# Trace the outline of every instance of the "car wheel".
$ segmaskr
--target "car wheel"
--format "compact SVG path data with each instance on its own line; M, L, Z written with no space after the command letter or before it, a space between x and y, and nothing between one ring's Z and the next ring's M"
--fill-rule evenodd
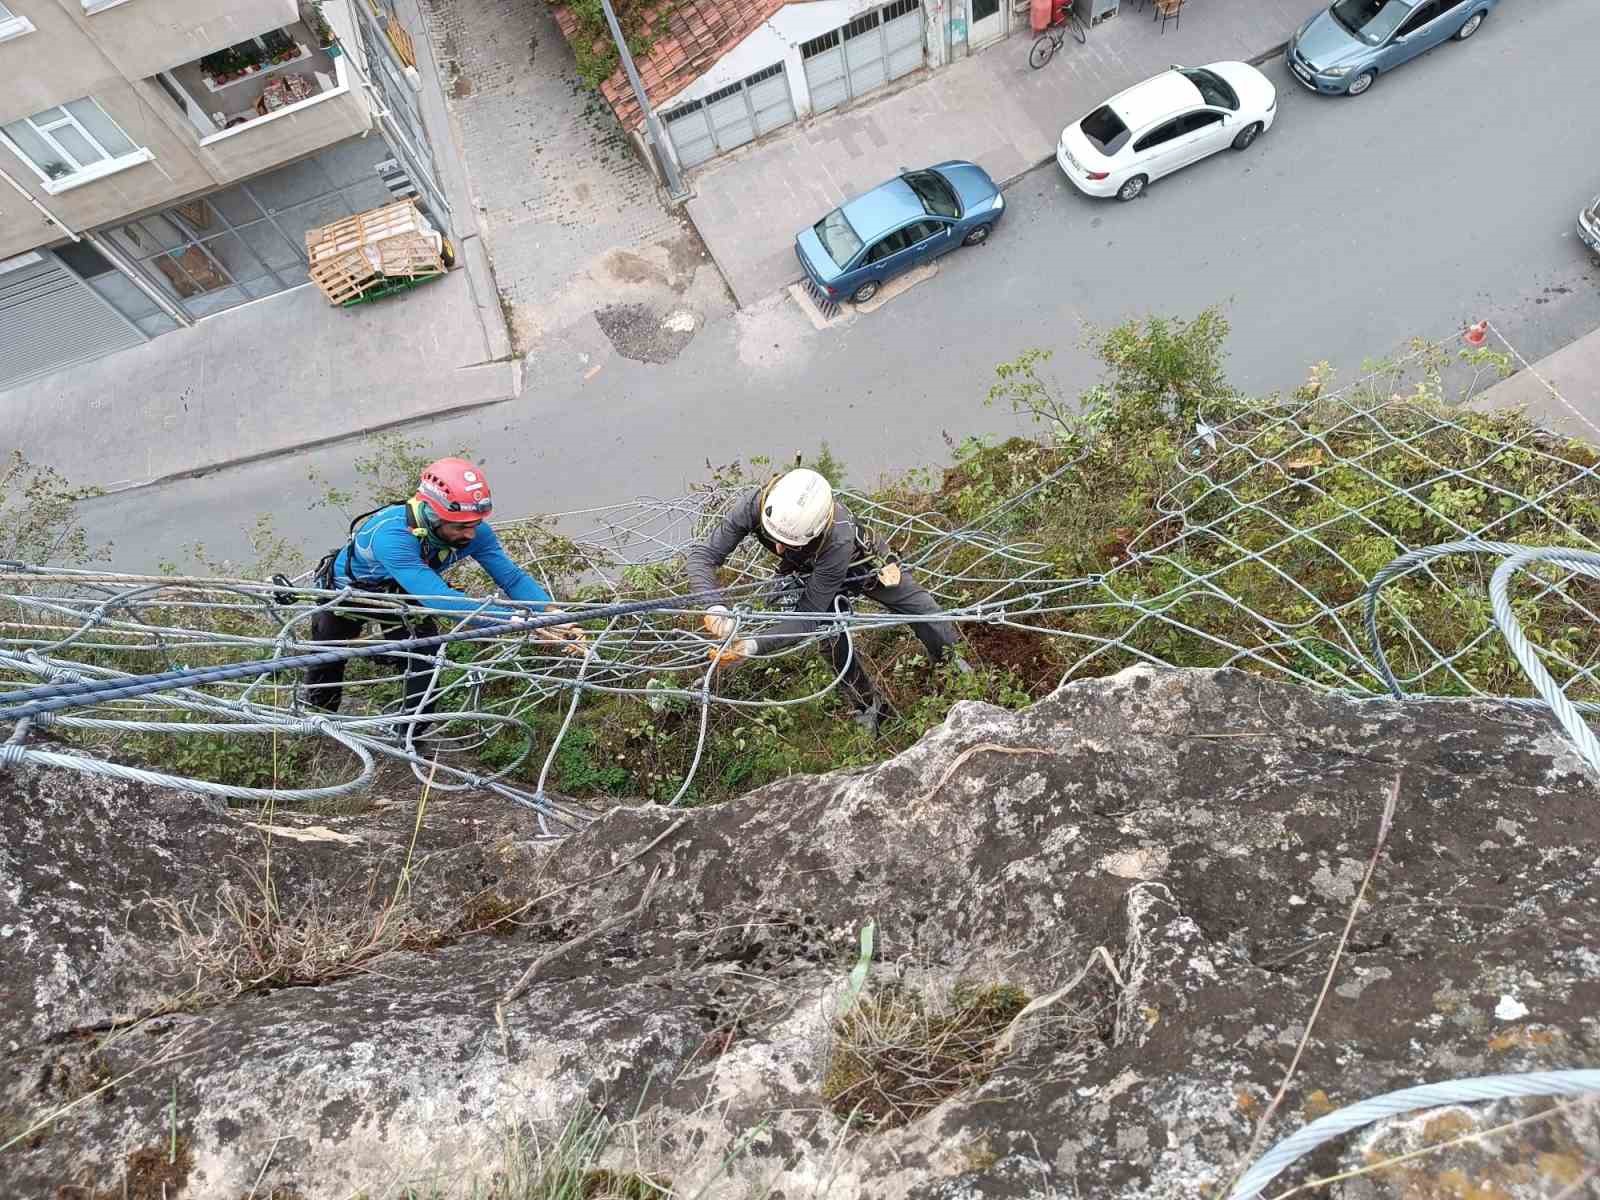
M1261 133L1262 125L1258 122L1250 125L1238 133L1232 143L1232 148L1241 151L1247 149Z
M962 244L966 246L976 246L986 241L991 229L991 225L985 224L974 228L965 235Z
M1358 96L1369 89L1375 78L1375 72L1368 70L1357 76L1349 85L1346 92L1348 96Z
M861 304L870 301L876 294L880 286L877 281L867 281L857 288L850 298L854 304Z
M1455 38L1461 41L1467 40L1475 33L1484 21L1486 14L1480 11L1472 15L1456 33Z
M1145 175L1140 174L1131 177L1121 186L1116 194L1118 199L1122 201L1131 201L1143 193L1148 181Z

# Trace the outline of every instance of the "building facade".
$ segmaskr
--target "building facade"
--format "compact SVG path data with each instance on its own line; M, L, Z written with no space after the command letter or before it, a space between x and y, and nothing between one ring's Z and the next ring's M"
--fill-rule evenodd
M648 48L635 58L640 77L662 122L668 142L661 150L686 170L782 127L854 102L920 69L941 67L1029 26L1029 0L695 0L691 3L661 0L641 17L641 26L653 31ZM645 139L642 112L620 67L599 88L645 159L655 165ZM570 7L557 8L557 18L570 42L590 36Z
M449 222L416 106L417 78L409 40L377 0L0 0L0 388L123 348L306 282L305 231L403 195L415 195L444 229Z

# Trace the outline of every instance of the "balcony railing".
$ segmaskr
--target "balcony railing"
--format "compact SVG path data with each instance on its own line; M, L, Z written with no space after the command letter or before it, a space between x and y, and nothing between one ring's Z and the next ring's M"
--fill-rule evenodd
M186 115L202 146L208 146L266 122L304 109L349 91L347 67L337 48L321 49L307 26L297 22L211 53L154 76L154 81Z

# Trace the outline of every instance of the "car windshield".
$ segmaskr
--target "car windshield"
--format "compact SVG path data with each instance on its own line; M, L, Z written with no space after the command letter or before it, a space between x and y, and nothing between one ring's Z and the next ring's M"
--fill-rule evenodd
M903 179L918 197L927 214L953 218L960 216L959 206L956 196L947 182L933 170L904 174Z
M1237 110L1239 106L1239 99L1229 84L1222 78L1210 70L1200 68L1184 70L1180 73L1197 88L1206 104L1231 110Z
M1090 142L1102 153L1109 156L1117 152L1126 142L1130 132L1122 120L1109 106L1102 106L1080 122L1080 128Z
M1402 0L1336 0L1329 11L1335 20L1349 32L1369 45L1379 45L1391 35L1412 9L1413 5Z
M848 222L841 209L835 209L813 226L813 230L826 251L838 266L842 268L861 250L862 241Z

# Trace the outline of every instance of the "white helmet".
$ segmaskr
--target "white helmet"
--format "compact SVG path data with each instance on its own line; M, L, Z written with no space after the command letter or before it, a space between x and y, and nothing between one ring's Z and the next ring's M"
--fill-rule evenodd
M798 547L806 545L826 530L832 522L834 506L832 490L826 479L814 470L798 468L786 473L767 490L761 513L762 527L774 540L788 546Z

